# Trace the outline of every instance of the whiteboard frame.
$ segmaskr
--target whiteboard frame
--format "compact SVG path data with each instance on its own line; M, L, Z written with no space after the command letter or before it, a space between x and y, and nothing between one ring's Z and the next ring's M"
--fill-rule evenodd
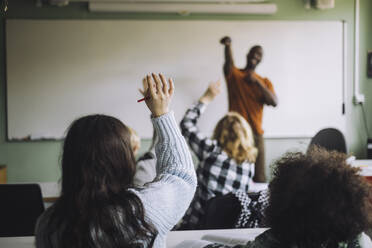
M6 80L6 110L7 120L6 124L7 136L7 141L31 141L50 140L54 141L57 140L61 140L64 138L51 138L31 139L25 139L21 138L19 139L10 137L9 131L8 114L8 89L7 84L8 86L8 80ZM307 133L301 133L297 134L291 135L286 134L282 135L265 135L266 138L278 139L279 138L285 138L312 137L312 135ZM342 93L343 103L345 103L345 94L346 66L345 51L343 57L343 63L342 88L343 92ZM344 51L347 49L346 44L346 30L344 30L342 41ZM78 21L107 21L105 20L100 20L94 19L96 20L75 20ZM106 20L109 21L132 21L130 20ZM292 23L297 21L279 21L284 22ZM258 21L261 22L278 22L276 21ZM7 59L7 48L5 52L5 56ZM301 22L314 22L312 21L298 21ZM6 69L5 73L9 78L7 74L8 70ZM37 20L40 21L50 21L48 20ZM219 22L217 21L207 21L209 22ZM65 21L74 21L72 20L62 20ZM218 52L223 53L222 49ZM345 23L342 27L346 27ZM49 20L52 21L59 21L57 20ZM243 21L246 22L253 22L251 21ZM8 43L5 43L6 48ZM228 22L234 22L232 21L225 21ZM9 20L13 20L15 19L7 19ZM340 130L344 132L346 130ZM193 21L187 21L190 22L195 22ZM21 19L16 19L17 21ZM334 20L330 22L335 22ZM147 136L143 138L148 138ZM7 42L7 38L6 40L5 42Z

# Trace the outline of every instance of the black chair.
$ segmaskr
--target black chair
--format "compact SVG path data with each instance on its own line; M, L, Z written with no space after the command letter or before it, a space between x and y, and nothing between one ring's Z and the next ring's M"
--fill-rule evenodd
M231 193L228 194L214 197L207 201L205 210L205 214L201 221L200 229L227 229L234 228L237 220L241 211L241 206L239 200Z
M320 130L313 138L312 138L308 148L308 151L312 145L316 145L324 148L330 151L334 150L345 153L347 152L345 139L343 134L338 130L334 128L328 128Z
M0 237L30 236L33 236L36 222L38 217L44 212L44 206L42 198L41 187L37 184L0 184Z

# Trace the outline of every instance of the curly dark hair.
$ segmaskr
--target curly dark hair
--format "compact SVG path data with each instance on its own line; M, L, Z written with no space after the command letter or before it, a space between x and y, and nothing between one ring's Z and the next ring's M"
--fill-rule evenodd
M267 223L279 240L284 246L296 245L301 248L320 247L337 247L339 242L349 241L357 237L357 235L371 226L371 204L369 198L371 189L368 183L358 173L359 169L352 167L346 163L346 155L335 151L330 152L324 149L315 146L305 154L299 152L286 154L275 163L274 176L269 186L269 205L265 212Z

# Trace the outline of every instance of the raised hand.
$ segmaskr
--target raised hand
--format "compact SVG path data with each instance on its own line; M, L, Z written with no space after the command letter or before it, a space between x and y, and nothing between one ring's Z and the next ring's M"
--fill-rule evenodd
M174 91L174 87L172 79L168 79L168 84L165 78L162 74L157 75L152 72L152 76L148 75L143 79L143 83L144 89L139 91L146 97L145 100L146 104L154 117L158 117L169 112L169 105ZM169 82L169 87L168 85Z
M221 44L226 45L230 45L231 43L231 38L228 36L224 36L226 37L223 37L220 41Z
M142 96L145 97L146 97L146 94L148 90L148 86L146 78L143 78L142 83L143 87L142 89L140 88L138 89Z
M204 94L200 97L199 101L203 103L207 104L212 101L213 101L215 97L219 94L220 94L221 90L221 83L219 79L218 81L210 83L207 89Z

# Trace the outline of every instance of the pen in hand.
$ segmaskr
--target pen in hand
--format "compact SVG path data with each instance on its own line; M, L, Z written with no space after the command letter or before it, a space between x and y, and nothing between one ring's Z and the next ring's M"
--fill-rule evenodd
M162 83L155 73L152 73L150 77L150 75L146 75L146 76L142 81L143 85L143 89L139 89L139 91L144 97L140 99L137 100L138 103L144 101L150 100L151 98L151 92L148 92L149 88L149 85L152 84L154 88L155 93L157 93L154 95L157 95L162 92L165 88L169 88L167 87L167 83L165 78L160 72L159 75L160 79L161 77ZM170 88L168 93L172 92L173 94L173 83L172 79L169 79L169 82ZM152 77L157 83L159 80L160 84L155 87L155 83L153 82L152 81Z
M149 100L151 98L148 96L146 97L144 97L136 101L139 102L137 103L147 100Z

